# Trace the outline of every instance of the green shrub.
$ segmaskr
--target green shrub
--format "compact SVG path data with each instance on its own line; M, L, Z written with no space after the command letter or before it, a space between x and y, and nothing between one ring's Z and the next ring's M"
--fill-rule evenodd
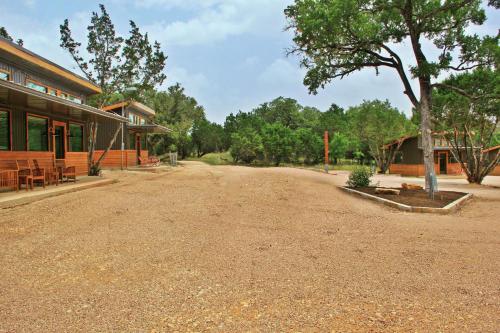
M372 171L369 168L365 167L356 167L350 174L347 182L347 186L356 188L357 187L366 187L370 185L371 178L373 175Z

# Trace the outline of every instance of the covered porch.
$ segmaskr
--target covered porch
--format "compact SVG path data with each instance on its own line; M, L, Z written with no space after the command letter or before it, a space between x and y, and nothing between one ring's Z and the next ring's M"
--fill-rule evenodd
M90 122L111 121L117 126L123 126L127 119L113 113L103 111L93 107L34 90L9 81L0 80L0 170L12 170L17 169L16 160L25 160L62 161L65 165L74 167L78 176L86 175L88 171L88 130L86 125Z

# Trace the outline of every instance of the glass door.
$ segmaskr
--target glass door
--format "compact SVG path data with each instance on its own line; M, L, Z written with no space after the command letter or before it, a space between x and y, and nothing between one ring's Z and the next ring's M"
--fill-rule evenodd
M61 122L57 122L55 120L53 124L54 128L54 148L55 158L58 159L65 159L66 151L67 151L66 142L66 124Z

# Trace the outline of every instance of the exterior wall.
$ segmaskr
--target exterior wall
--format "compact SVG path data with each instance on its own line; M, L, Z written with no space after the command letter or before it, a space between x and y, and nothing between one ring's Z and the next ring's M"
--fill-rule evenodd
M54 121L65 123L68 129L70 123L75 124L79 124L83 126L83 150L87 151L86 132L86 128L84 124L80 122L65 118L44 113L34 109L22 108L14 106L12 107L3 107L3 109L10 111L11 121L11 134L12 143L11 141L12 151L27 151L27 141L26 130L27 114L31 115L44 117L48 117L49 121L49 126L52 126ZM49 150L52 150L53 144L53 139L51 135L49 135Z
M81 99L85 103L86 99L86 95L74 85L63 82L54 78L54 75L47 75L41 72L36 72L33 68L29 68L21 64L17 64L13 62L9 62L8 60L2 59L0 62L0 69L5 70L11 73L11 80L15 83L26 85L26 81L29 79L62 91L70 94Z
M403 176L415 176L419 177L425 175L425 169L424 164L391 164L389 171L390 174L400 174ZM460 175L463 173L460 163L448 163L447 175ZM439 166L438 164L435 164L434 167L436 175L440 175Z
M104 159L101 163L101 167L108 169L117 169L121 168L122 158L121 150L110 150ZM137 152L134 150L123 150L123 167L125 168L137 166L138 164ZM100 150L95 152L94 157L96 160L102 155L104 151ZM140 152L142 158L148 158L148 150L144 150Z
M67 167L68 166L75 166L77 175L87 175L88 173L87 152L68 152L65 159Z
M500 176L500 165L497 165L492 171L489 175L492 176Z
M423 159L423 153L421 149L419 149L418 142L419 142L417 136L406 140L401 146L399 150L402 154L402 160L401 164L418 164L422 163Z
M110 119L99 121L98 126L97 133L96 150L106 150L116 130L117 126L122 126L122 124L117 122ZM121 143L122 131L121 128L111 149L112 150L121 150ZM125 131L124 140L126 149L128 146L128 137L126 129Z

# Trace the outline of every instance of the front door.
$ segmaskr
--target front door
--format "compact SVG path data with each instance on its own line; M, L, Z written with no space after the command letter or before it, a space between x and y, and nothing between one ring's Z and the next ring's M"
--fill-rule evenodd
M58 159L64 159L66 155L67 148L66 143L67 142L66 137L66 124L61 122L58 122L54 121L53 123L54 131L53 150L55 154L55 158Z
M441 152L437 154L439 155L438 156L439 168L440 174L447 174L447 166L448 156L447 152Z
M136 142L137 158L137 164L140 165L140 161L139 157L141 156L141 139L140 134L136 134Z

